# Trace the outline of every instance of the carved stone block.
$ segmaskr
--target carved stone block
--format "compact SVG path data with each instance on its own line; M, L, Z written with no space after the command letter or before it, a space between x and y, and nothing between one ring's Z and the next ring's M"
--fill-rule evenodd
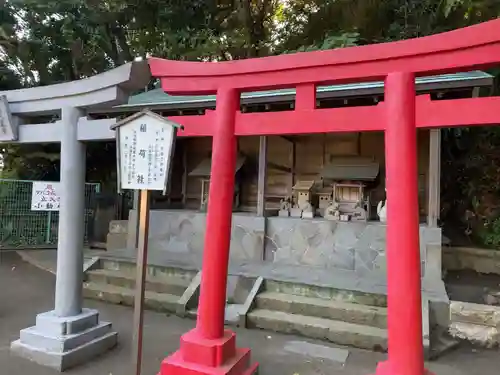
M302 216L302 209L298 208L292 208L290 211L290 216L293 217L301 218Z
M302 218L306 218L310 219L314 218L314 212L312 211L303 211L302 214Z
M279 210L278 216L281 217L289 217L290 215L290 211L288 210Z

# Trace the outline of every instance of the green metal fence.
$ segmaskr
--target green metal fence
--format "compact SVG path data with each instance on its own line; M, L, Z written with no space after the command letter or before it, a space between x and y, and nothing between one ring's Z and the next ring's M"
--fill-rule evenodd
M24 248L53 247L57 246L59 211L36 211L31 209L32 199L33 181L27 180L22 180L0 179L0 248L4 249L9 248ZM95 206L96 200L96 196L100 190L100 183L87 183L85 186L85 235L84 239L87 244L91 235L96 210Z

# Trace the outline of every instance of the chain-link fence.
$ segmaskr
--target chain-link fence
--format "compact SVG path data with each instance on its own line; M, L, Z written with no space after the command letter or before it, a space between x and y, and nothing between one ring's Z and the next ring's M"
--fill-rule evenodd
M54 211L32 210L32 201L33 183L37 181L21 180L0 179L0 248L4 249L11 248L24 248L53 247L57 246L59 211ZM91 232L96 209L96 196L99 192L100 188L100 183L87 183L85 186L85 226L84 239L87 244Z

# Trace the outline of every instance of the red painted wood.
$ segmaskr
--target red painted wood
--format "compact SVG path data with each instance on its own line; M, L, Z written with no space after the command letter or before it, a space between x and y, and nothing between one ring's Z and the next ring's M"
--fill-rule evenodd
M203 256L202 277L198 311L197 328L205 339L219 339L223 334L226 297L226 289L230 242L234 189L235 169L237 154L237 148L235 132L235 112L239 108L240 94L234 89L221 89L217 95L217 108L215 112L215 121L212 151L212 162Z
M316 86L313 84L301 84L296 87L296 92L295 109L300 111L303 110L312 110L316 108Z
M229 253L236 150L235 135L293 134L385 130L388 215L387 236L389 361L381 364L376 372L380 375L424 375L423 363L417 169L417 128L481 125L495 125L500 123L499 98L464 99L432 102L427 96L415 97L415 76L450 73L494 66L500 61L500 19L463 29L418 39L368 46L218 63L184 62L151 58L149 62L152 75L161 78L163 90L173 94L217 94L217 110L202 116L172 117L186 128L179 136L213 136L213 146L211 182L203 263L203 271L199 313L194 346L201 357L217 344L223 332L225 292ZM315 109L314 86L322 84L369 81L386 79L386 102L377 106L329 109ZM241 114L238 110L237 92L276 88L297 87L296 111ZM254 372L255 367L234 367L229 372L221 366L194 369L180 351L163 361L161 374L226 374L239 375Z
M187 127L191 120L198 125L197 132L205 131L202 124L208 125L213 138L211 176L203 255L201 285L196 328L182 336L180 349L162 361L159 375L252 375L257 373L258 364L250 362L250 349L237 349L235 334L228 330L224 331L224 325L226 298L226 289L230 246L236 158L237 158L237 145L235 133L235 114L239 107L240 95L236 89L220 89L217 95L217 111L210 111L204 116L189 116L184 123Z
M387 268L392 271L387 273L389 362L392 374L417 375L424 375L423 358L420 253L419 238L417 136L415 109L416 108L414 75L410 73L390 73L385 82L386 102L384 108L386 117L385 144L385 158L387 207L386 250Z
M305 134L358 131L381 131L385 129L383 102L376 106L335 108L334 109L300 110L280 112L246 113L236 112L236 135L241 136L258 135ZM500 97L492 97L431 101L429 96L417 96L417 128L457 127L495 125L500 124ZM179 136L213 136L214 112L210 111L204 116L175 116L169 118L172 120L183 125L185 130L177 132Z
M376 80L383 80L389 72L406 71L414 72L417 76L450 73L488 67L498 64L500 57L500 18L470 27L436 35L402 41L341 49L291 54L261 58L223 62L196 62L174 61L155 58L149 59L150 70L153 76L162 78L162 87L166 92L174 94L215 94L219 87L233 87L243 91L272 89L295 86L304 83L324 84Z

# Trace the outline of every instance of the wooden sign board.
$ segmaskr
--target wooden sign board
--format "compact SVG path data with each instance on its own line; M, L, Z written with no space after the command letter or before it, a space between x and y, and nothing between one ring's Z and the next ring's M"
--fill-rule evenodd
M146 280L148 246L150 198L149 194L150 190L159 190L165 193L170 173L170 165L173 158L175 142L177 131L181 126L167 119L148 110L144 110L120 121L110 128L116 130L118 190L125 189L140 190L138 206L138 245L136 275L136 288L134 300L134 321L133 356L135 375L141 375L145 284Z
M118 185L120 190L159 190L165 192L169 175L171 162L173 155L177 130L179 125L155 113L145 110L129 117L115 124L112 129L116 129L118 174Z

